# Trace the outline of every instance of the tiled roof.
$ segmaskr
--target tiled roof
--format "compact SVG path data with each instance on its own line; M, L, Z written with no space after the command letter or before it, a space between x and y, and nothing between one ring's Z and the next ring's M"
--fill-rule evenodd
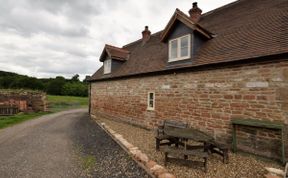
M191 67L224 62L235 61L246 59L252 59L257 57L288 53L288 0L239 0L231 4L212 11L202 15L199 25L217 35L203 44L196 53L192 63L186 64L180 67ZM98 80L123 76L159 71L163 71L171 69L171 67L167 68L168 55L168 45L161 42L162 31L153 34L148 42L144 46L140 39L121 48L130 51L129 59L125 62L115 71L108 75L103 75L103 66L92 76L91 80Z
M111 58L122 61L126 61L128 56L130 52L124 49L109 45L106 44L101 55L100 60L102 62L104 61L104 57L106 52L109 56Z

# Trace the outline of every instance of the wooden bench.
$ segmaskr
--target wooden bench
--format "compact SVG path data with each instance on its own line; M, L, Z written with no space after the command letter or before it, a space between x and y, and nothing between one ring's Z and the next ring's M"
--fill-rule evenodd
M188 156L194 156L205 159L204 160L204 162L202 162L205 170L205 172L207 172L207 168L208 154L207 152L203 152L203 150L187 150L183 148L171 147L167 147L169 146L165 147L164 147L163 151L165 155L164 164L164 166L166 166L169 159L179 159L181 158L176 158L168 157L169 154L181 156L183 156L185 161L190 161L192 160L187 160L188 158Z
M189 124L181 122L172 120L164 120L162 124L158 126L156 133L155 140L156 138L156 150L159 150L162 145L169 145L175 144L177 148L180 141L178 138L172 137L169 136L165 134L165 129L170 127L175 128L187 128Z
M215 141L212 141L208 143L208 146L209 150L212 154L215 153L223 157L223 163L227 163L226 164L229 162L228 151L229 149L227 148L229 147L223 144L221 144Z

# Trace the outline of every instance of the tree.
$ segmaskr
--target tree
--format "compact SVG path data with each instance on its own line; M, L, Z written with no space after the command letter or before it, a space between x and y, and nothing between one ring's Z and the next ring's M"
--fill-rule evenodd
M86 75L84 80L83 81L84 83L88 83L88 82L91 78L91 76L87 75Z
M66 82L62 89L62 95L79 96L88 96L88 89L87 85L81 82L68 82L67 84Z
M79 75L77 74L75 74L71 79L72 82L79 82L80 80L79 79Z
M65 83L65 78L60 76L57 76L54 80L50 81L47 87L47 92L48 94L57 95L61 95L62 93L62 89Z

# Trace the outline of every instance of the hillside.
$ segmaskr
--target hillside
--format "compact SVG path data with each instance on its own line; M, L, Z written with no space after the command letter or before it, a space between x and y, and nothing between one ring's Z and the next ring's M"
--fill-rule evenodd
M48 94L55 95L59 95L80 96L88 96L88 87L86 82L82 82L79 80L79 76L80 75L76 74L70 79L65 79L65 78L61 76L57 76L56 78L45 78L39 79L34 77L30 77L25 75L22 75L15 73L3 71L0 71L0 89L24 89L39 90L47 92Z

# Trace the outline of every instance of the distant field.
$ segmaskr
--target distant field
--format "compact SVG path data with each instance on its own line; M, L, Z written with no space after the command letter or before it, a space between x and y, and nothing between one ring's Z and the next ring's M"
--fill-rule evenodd
M46 114L57 112L70 109L81 108L88 107L88 99L87 97L83 97L63 96L58 96L48 95L47 98L48 106L48 110L47 112L27 113L20 113L16 115L12 116L0 116L0 129L3 128L14 125L15 124L31 119L33 119Z
M54 112L70 109L77 108L88 107L88 99L87 97L83 97L65 96L60 96L48 95L47 98L48 103L48 107L49 111Z

